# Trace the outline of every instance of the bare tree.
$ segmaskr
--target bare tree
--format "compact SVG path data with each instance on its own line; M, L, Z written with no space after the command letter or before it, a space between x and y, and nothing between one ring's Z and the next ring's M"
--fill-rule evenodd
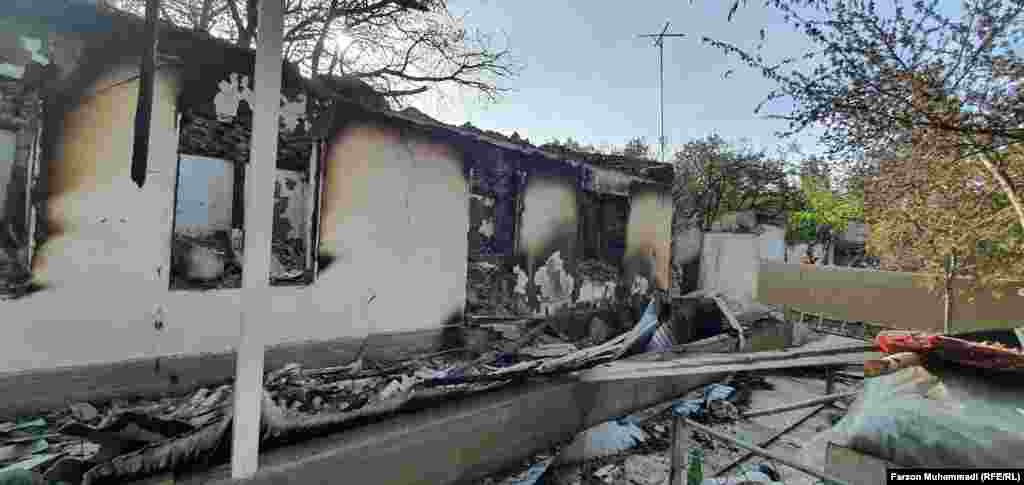
M435 88L467 89L492 102L509 90L504 83L518 75L520 67L507 48L499 47L492 36L466 27L464 19L451 15L444 0L286 0L285 11L284 54L289 61L297 63L306 75L351 77L364 81L400 107L408 98ZM161 17L178 26L229 39L240 46L251 47L258 33L257 22L258 0L162 0ZM145 0L117 0L119 8L141 13Z

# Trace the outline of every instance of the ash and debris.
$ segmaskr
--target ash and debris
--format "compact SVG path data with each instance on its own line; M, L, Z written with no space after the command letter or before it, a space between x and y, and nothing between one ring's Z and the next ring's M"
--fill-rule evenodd
M702 401L712 385L692 391L676 401L657 405L629 416L646 435L646 439L630 448L610 456L598 457L579 464L559 465L557 459L567 443L536 454L518 466L473 482L477 485L517 485L521 483L532 483L536 485L662 485L668 483L674 417L671 409L676 403ZM781 371L733 374L720 383L736 390L726 401L706 401L702 412L690 418L716 430L748 442L755 442L765 436L752 437L748 423L737 419L738 415L751 409L751 397L758 393L778 393L773 381L790 379L823 380L822 369L811 368ZM697 446L702 451L703 475L705 480L712 478L721 469L746 455L746 450L689 428L684 439L687 449ZM841 400L834 405L824 408L811 419L776 439L769 448L784 455L799 453L808 434L812 435L826 430L844 416L846 407ZM732 477L745 472L754 472L760 467L768 467L783 483L816 484L818 479L779 463L756 456L751 456L738 465L733 466L719 478ZM548 460L553 461L537 482L526 480L529 470ZM861 384L861 380L837 376L837 384L854 389ZM769 483L755 481L743 483Z
M507 323L504 331L475 327L490 336L474 349L459 348L399 361L371 360L360 356L346 365L312 369L295 362L267 372L264 379L263 436L266 441L278 438L299 439L360 418L398 412L408 404L485 391L517 381L542 363L552 364L544 370L548 373L594 361L591 355L557 336ZM35 478L89 485L140 478L180 467L196 465L196 460L224 460L233 405L232 384L196 389L188 394L147 400L74 403L61 410L0 423L0 475L27 472ZM533 323L552 334L554 330L542 323Z
M577 272L582 278L591 280L597 282L617 282L620 276L620 270L615 266L600 260L590 259L578 263L577 268Z

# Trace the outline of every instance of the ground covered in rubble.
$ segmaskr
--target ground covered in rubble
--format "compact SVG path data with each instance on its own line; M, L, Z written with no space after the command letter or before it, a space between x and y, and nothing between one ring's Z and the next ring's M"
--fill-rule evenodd
M593 345L564 341L548 322L522 321L522 327L506 323L501 330L478 328L472 333L497 334L485 348L459 348L396 362L370 361L360 357L345 365L327 368L307 369L297 362L265 373L261 411L262 441L271 445L321 433L373 417L384 416L415 405L500 387L533 376L554 375L623 356L645 333L649 335L657 321L651 310L635 329ZM0 423L0 485L8 485L3 480L23 475L29 482L78 484L121 483L175 470L206 466L227 460L234 387L227 385L198 389L187 395L148 400L75 403L54 412Z
M643 432L645 439L628 449L610 456L598 457L584 462L559 465L558 458L568 443L540 453L518 466L474 482L479 485L661 485L668 484L673 424L672 405L680 401L701 399L705 389L696 389L676 401L655 406L631 416ZM796 461L806 462L808 454L816 451L803 448L814 436L831 428L844 414L850 400L839 400L833 405L817 406L747 419L718 419L710 413L697 421L719 431ZM736 392L729 402L739 412L767 409L823 396L826 392L825 371L819 367L798 370L735 374L719 383L735 388ZM779 482L789 485L814 485L820 483L818 479L780 463L757 456L743 457L748 454L745 450L690 428L685 433L682 446L686 451L696 448L701 451L704 478L733 476L744 471L751 471L761 464L766 464L779 474ZM842 372L836 378L833 393L857 392L863 384L856 373ZM545 461L554 459L553 463L537 482L527 480L531 468L538 469ZM829 346L850 341L844 338L820 336L815 346Z

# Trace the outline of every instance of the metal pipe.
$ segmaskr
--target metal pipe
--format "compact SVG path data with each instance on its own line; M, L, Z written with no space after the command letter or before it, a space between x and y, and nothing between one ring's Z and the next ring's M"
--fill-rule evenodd
M730 436L724 434L686 418L682 418L685 422L685 424L714 437L728 442L745 449L759 456L773 460L823 480L830 482L834 485L849 485L849 483L831 475L826 472L792 460L754 445Z
M779 438L797 427L824 408L825 404L819 404L816 408L811 410L802 416L774 434L766 440L760 443L758 446L765 447L770 445ZM715 473L716 477L722 476L754 455L753 453L747 452L742 456L734 460Z
M851 397L855 397L858 393L851 392L847 393L832 394L822 397L786 405L767 409L744 413L742 417L747 419L755 417L781 413L813 406L820 404L824 404L832 402L836 400Z
M682 444L685 430L685 425L683 417L672 415L676 417L673 421L673 427L669 485L682 485L682 468L686 461L684 455L685 451Z

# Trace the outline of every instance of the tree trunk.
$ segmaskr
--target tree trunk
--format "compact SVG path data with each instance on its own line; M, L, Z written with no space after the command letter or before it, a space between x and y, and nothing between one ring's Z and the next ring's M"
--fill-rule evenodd
M1018 217L1018 222L1024 229L1024 207L1015 189L1004 172L992 162L990 154L986 153L981 158L982 162L991 175L997 180L1006 196L1007 196Z
M955 254L947 257L946 269L944 281L944 333L948 335L952 333L953 299L953 283L957 270L957 259Z
M236 44L241 47L247 48L251 48L258 26L258 0L246 0L246 15L245 25L236 25L238 32L238 37Z

